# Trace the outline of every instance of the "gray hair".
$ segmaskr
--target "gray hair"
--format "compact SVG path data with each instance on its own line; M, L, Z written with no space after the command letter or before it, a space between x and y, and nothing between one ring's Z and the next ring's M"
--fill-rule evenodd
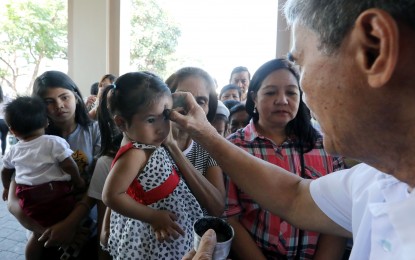
M415 0L288 0L284 6L284 10L287 22L291 25L296 22L310 29L316 33L320 40L320 44L319 49L327 53L333 53L339 48L344 38L353 26L355 21L360 14L364 11L371 8L378 8L384 10L397 20L405 23L415 29Z

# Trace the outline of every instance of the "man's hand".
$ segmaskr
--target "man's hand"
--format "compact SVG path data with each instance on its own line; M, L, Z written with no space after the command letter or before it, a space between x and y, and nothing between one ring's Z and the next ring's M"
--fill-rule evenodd
M204 111L198 104L194 98L192 94L185 92L177 92L172 94L173 100L178 99L180 100L180 106L173 108L170 113L169 118L172 121L176 123L179 128L187 132L193 136L202 136L217 133L216 129L211 125L207 119Z
M216 238L216 234L214 230L210 229L209 230L205 232L201 239L197 253L193 250L187 253L182 259L183 260L212 260L214 250L217 242Z

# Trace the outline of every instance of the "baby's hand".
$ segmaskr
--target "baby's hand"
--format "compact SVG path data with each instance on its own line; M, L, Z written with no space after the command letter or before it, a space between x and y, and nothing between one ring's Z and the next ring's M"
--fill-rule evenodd
M165 210L158 210L154 215L150 224L154 230L156 235L156 239L160 242L165 242L163 241L172 242L171 236L173 239L177 239L180 235L184 236L185 234L181 227L176 223L177 217L175 214Z
M6 200L7 202L8 198L9 189L5 188L3 191L2 197L5 202Z

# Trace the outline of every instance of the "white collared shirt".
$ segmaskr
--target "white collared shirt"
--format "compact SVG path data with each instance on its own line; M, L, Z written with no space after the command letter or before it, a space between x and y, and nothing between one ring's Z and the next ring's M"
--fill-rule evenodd
M339 225L353 233L353 248L349 259L395 259L415 259L415 192L408 193L408 185L387 174L381 172L374 168L364 164L359 164L353 168L328 175L313 181L309 189L314 200L323 212Z

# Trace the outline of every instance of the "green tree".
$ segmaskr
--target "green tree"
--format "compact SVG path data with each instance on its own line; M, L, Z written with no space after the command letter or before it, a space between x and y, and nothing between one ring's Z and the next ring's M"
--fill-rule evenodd
M131 37L131 61L131 65L135 66L138 70L146 70L154 72L161 76L165 77L167 64L175 59L174 53L178 44L178 38L180 37L181 33L179 28L165 10L163 10L156 0L132 0Z
M37 76L42 61L46 59L62 58L66 58L67 46L67 25L66 0L23 1L9 0L2 0L0 7L0 37L1 41L0 48L0 76L3 82L6 82L15 93L20 92L17 88L17 79L22 76L27 76L31 78L30 83L26 86L22 92L29 93L33 84L34 80Z

